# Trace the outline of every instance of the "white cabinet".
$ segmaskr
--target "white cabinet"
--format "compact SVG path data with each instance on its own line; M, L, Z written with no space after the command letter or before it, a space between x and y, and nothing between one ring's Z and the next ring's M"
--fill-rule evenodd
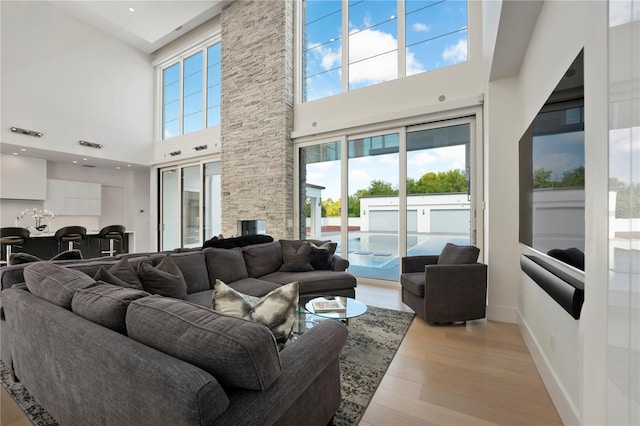
M44 207L58 215L95 216L101 215L101 185L92 183L49 179L47 183L47 199L45 202Z

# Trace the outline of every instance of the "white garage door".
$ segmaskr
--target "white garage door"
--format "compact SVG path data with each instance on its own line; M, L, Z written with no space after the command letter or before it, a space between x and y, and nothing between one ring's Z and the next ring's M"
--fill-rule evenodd
M398 211L396 210L383 211L379 210L370 211L370 231L375 232L398 232Z
M431 210L431 232L450 233L470 233L470 213L468 209L450 209L448 210Z

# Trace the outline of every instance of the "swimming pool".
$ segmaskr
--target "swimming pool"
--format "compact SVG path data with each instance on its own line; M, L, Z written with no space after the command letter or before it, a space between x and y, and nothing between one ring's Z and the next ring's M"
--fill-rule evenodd
M398 281L399 275L398 235L377 233L359 232L349 232L348 255L345 257L340 243L335 253L350 261L349 271L356 276L383 280ZM407 255L438 255L447 242L463 245L469 245L469 235L453 234L412 234L407 236ZM340 233L329 234L325 233L322 237L336 241L340 241Z

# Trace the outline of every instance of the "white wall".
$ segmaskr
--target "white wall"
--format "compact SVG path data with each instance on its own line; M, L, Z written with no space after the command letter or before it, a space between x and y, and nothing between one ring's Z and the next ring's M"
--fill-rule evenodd
M124 226L136 233L136 247L139 251L148 249L150 236L149 169L125 170L126 164L150 165L153 157L154 73L150 57L71 16L48 1L1 1L1 59L2 73L1 90L0 141L4 144L12 144L47 151L75 154L80 158L85 157L123 162L123 170L101 168L89 169L65 162L49 161L48 178L93 182L124 187ZM16 212L28 207L42 207L42 203L17 200L2 200L0 207L1 226L13 226ZM100 217L59 217L54 227L70 224L86 224L89 230L100 227ZM9 132L10 125L44 132L42 139ZM78 140L87 140L103 144L100 150L79 146Z
M5 143L139 164L149 165L152 157L154 95L153 72L148 55L142 53L66 14L48 1L1 1L1 22L2 98L0 140ZM16 134L9 131L10 125L44 132L44 137L38 138ZM101 150L84 147L78 144L79 140L93 141L105 145Z
M488 82L485 97L488 197L489 221L488 226L489 302L488 315L489 319L512 320L515 315L531 354L550 394L565 424L604 424L602 416L606 401L594 397L605 385L596 366L605 364L597 349L602 340L602 308L601 289L606 281L606 255L598 258L597 242L607 237L606 224L608 216L606 205L606 153L606 110L602 114L602 105L607 105L601 89L606 86L607 51L600 39L606 40L606 11L602 10L604 2L564 2L548 1L543 4L519 72L516 76ZM585 302L580 321L575 320L563 310L519 269L519 256L522 250L518 242L518 140L583 46L585 50L585 133L587 186L585 216L587 233L586 241ZM497 37L509 37L508 29Z

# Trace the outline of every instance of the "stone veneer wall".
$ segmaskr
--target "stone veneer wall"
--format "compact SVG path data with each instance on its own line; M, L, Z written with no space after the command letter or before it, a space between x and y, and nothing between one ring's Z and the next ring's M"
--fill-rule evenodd
M293 126L294 81L293 52L294 28L294 9L293 0L266 1L262 0L236 0L222 12L222 101L221 120L222 142L222 231L224 236L238 235L238 220L266 219L268 234L277 238L293 238L293 146L290 136Z

